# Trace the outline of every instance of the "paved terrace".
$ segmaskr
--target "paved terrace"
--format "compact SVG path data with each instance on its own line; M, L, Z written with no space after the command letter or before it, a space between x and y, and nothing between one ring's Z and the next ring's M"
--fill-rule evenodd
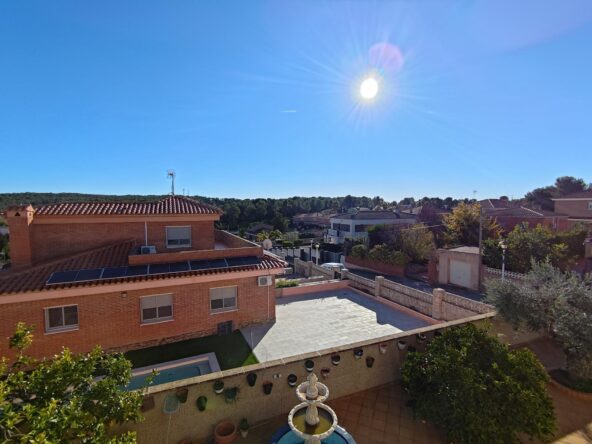
M242 333L260 362L264 362L349 344L418 328L432 324L436 321L407 309L363 295L352 289L345 288L329 291L310 293L305 295L280 298L276 299L276 323L253 326L242 329Z

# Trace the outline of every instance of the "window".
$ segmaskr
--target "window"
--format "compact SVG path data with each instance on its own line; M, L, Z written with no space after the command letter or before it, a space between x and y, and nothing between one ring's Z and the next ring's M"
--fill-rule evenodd
M210 289L210 305L211 313L221 312L233 310L237 309L237 286L227 287L214 288Z
M151 323L164 321L173 319L172 294L166 294L164 295L159 295L143 297L140 299L141 307L141 315L142 323Z
M60 331L73 330L78 328L78 316L77 305L68 305L70 306L51 307L45 309L45 318L46 330L47 332Z
M166 227L166 242L167 248L176 248L191 247L191 226L180 226L178 227Z

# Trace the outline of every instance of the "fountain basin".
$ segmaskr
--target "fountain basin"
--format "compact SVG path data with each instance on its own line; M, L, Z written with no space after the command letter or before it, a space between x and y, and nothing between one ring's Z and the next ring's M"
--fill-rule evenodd
M290 426L287 424L277 431L271 438L270 444L301 444L304 442L303 438L299 437L291 431ZM348 432L340 426L337 426L332 434L328 437L321 440L321 444L356 444L356 442Z
M311 402L309 401L296 405L290 412L288 416L288 423L294 434L304 440L312 438L316 438L320 440L327 438L333 433L337 425L337 417L334 411L329 407L323 404L319 404L315 401L313 401L318 411L319 422L315 425L308 425L305 419L306 412Z

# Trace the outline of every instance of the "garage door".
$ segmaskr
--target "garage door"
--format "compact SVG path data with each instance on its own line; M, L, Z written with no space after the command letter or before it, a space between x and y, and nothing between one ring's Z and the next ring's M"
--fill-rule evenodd
M471 266L469 263L455 260L450 260L450 283L456 285L467 288L471 288Z

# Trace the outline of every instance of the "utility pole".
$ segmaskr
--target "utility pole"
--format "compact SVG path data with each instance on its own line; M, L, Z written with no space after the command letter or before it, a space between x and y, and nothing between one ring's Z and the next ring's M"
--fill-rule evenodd
M480 290L481 286L482 278L483 258L483 247L482 243L483 237L482 230L483 232L483 213L481 205L479 203L479 272L478 277L479 275L479 280L478 285Z

